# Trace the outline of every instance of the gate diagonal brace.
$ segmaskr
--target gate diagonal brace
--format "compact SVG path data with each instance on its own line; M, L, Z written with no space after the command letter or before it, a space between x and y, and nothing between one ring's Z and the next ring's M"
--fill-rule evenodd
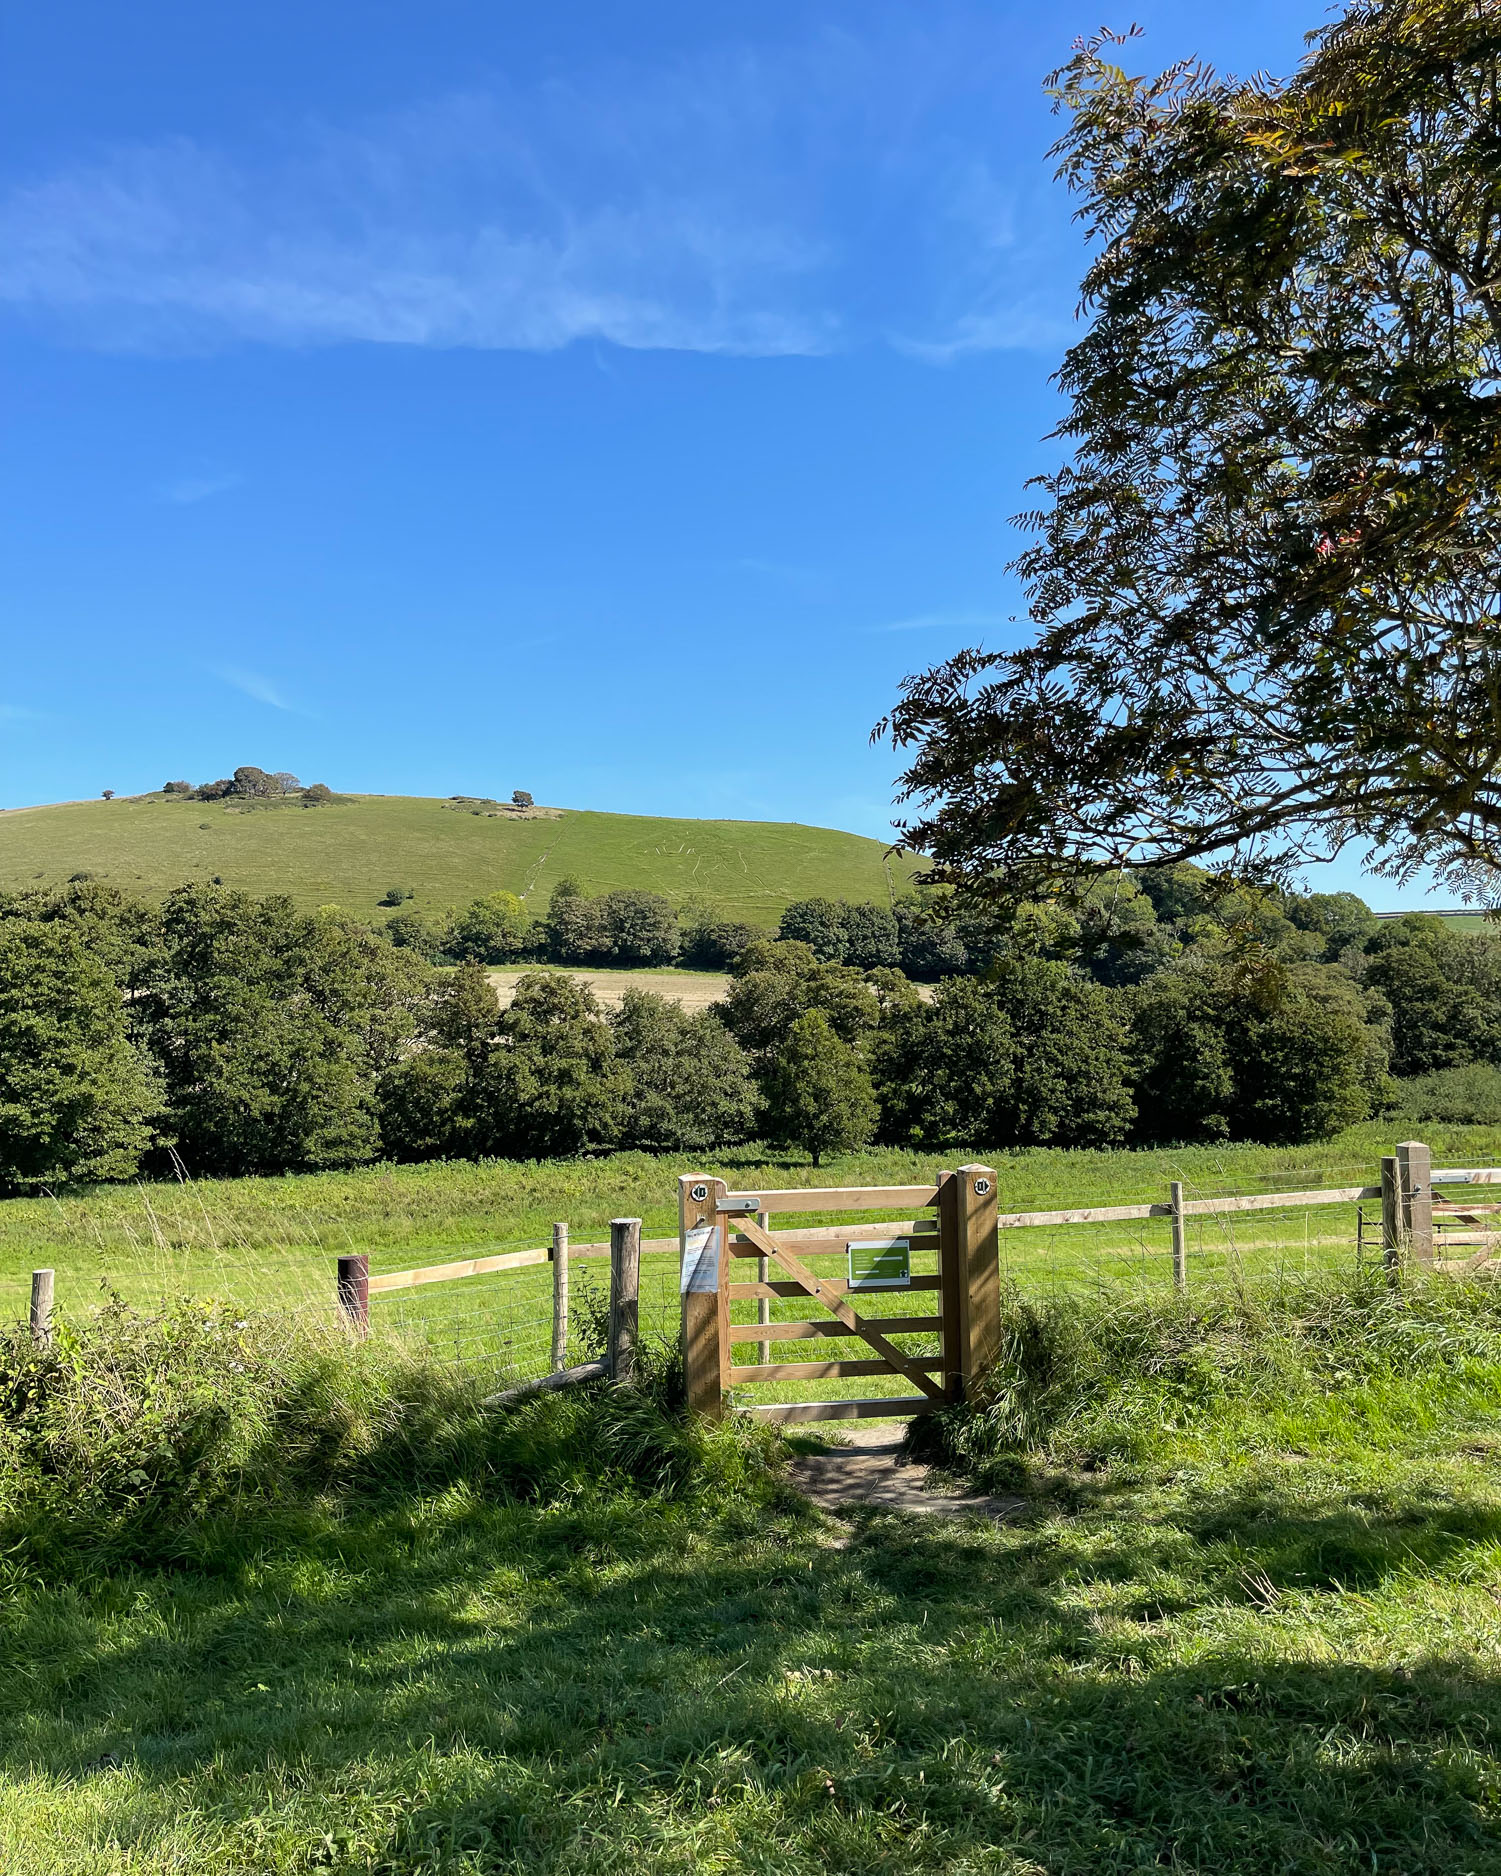
M935 1402L943 1403L946 1398L943 1388L932 1380L922 1369L912 1365L904 1354L865 1319L860 1318L838 1293L830 1289L791 1252L783 1247L751 1217L747 1216L738 1222L740 1235L767 1256L778 1261L795 1281L836 1316L852 1334L864 1340L895 1368Z

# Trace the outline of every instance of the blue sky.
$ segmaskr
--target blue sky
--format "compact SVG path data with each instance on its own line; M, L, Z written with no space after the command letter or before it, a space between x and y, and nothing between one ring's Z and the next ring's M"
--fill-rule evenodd
M881 835L892 813L893 753L866 740L904 674L971 642L1010 643L1020 599L1006 571L1025 479L1051 461L1052 371L1070 334L1084 249L1044 153L1056 129L1040 87L1100 5L808 3L496 6L493 0L320 0L317 5L59 1L8 9L0 35L0 512L6 659L0 686L0 806L145 788L256 762L357 791L510 793L583 808L814 821ZM1317 12L1267 0L1248 9L1136 3L1143 67L1198 53L1224 69L1290 68Z

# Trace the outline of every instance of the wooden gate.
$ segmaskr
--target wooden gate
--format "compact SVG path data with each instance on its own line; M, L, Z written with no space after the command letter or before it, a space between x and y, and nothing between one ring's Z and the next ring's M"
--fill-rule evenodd
M996 1177L988 1166L964 1166L925 1186L729 1191L722 1178L688 1174L679 1179L683 1347L689 1407L716 1418L723 1414L726 1389L736 1385L886 1374L902 1375L915 1390L911 1395L759 1404L749 1411L771 1421L802 1421L920 1413L963 1397L999 1354L999 1304ZM856 1302L868 1284L814 1273L805 1259L857 1250L875 1234L907 1246L907 1279L879 1282L882 1292L936 1293L934 1314L860 1315ZM867 1345L860 1358L802 1362L733 1361L733 1347L827 1338L854 1338ZM859 1212L920 1214L900 1221L771 1229L774 1215ZM734 1320L732 1305L756 1299L766 1305L783 1298L806 1299L825 1313L793 1321L769 1321L766 1307L755 1322ZM890 1338L918 1332L939 1337L938 1357L909 1355ZM937 1251L937 1274L910 1275L910 1255Z

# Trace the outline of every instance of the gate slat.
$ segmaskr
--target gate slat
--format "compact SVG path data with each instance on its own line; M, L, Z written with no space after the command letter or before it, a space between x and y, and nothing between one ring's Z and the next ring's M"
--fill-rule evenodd
M829 1256L845 1254L849 1243L866 1241L874 1237L891 1237L906 1240L912 1253L939 1251L940 1239L936 1233L888 1232L885 1226L879 1224L862 1229L858 1227L846 1227L842 1236L805 1238L798 1234L774 1234L775 1241L804 1256ZM755 1258L765 1254L757 1245L742 1236L732 1236L729 1241L730 1255L735 1258Z
M814 1189L760 1190L753 1194L756 1210L767 1212L815 1213L821 1211L848 1211L907 1208L919 1210L938 1202L934 1185L919 1186L854 1189ZM729 1195L738 1202L746 1195Z
M747 1324L731 1324L729 1338L731 1342L773 1342L820 1337L848 1337L852 1331L836 1320L819 1319ZM882 1327L887 1333L937 1333L942 1329L942 1316L884 1316L879 1319Z
M851 1399L813 1402L753 1404L744 1410L752 1417L763 1422L782 1423L874 1418L903 1418L931 1412L935 1403L925 1396Z
M783 1266L795 1280L887 1361L895 1371L905 1375L931 1399L940 1403L945 1397L943 1389L930 1380L920 1365L913 1362L866 1319L861 1319L844 1299L843 1292L834 1289L801 1264L798 1259L751 1219L747 1218L742 1222L742 1233Z
M797 1362L731 1366L729 1375L731 1384L861 1377L891 1373L891 1364L883 1360L852 1359L821 1362ZM944 1364L941 1358L908 1362L908 1369L941 1372Z
M748 1300L762 1297L775 1298L800 1298L808 1293L805 1285L791 1281L772 1280L765 1283L753 1282L730 1283L727 1287L727 1296L732 1300ZM914 1276L901 1289L901 1294L919 1291L938 1291L941 1287L941 1277L935 1274ZM824 1290L842 1295L850 1291L847 1279L831 1279L821 1279ZM893 1289L885 1294L898 1294Z

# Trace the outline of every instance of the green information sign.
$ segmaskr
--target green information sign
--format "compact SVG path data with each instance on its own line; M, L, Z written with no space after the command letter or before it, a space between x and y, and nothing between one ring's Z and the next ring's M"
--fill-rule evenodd
M906 1237L848 1243L848 1281L850 1290L892 1289L908 1287L911 1281L910 1246Z

